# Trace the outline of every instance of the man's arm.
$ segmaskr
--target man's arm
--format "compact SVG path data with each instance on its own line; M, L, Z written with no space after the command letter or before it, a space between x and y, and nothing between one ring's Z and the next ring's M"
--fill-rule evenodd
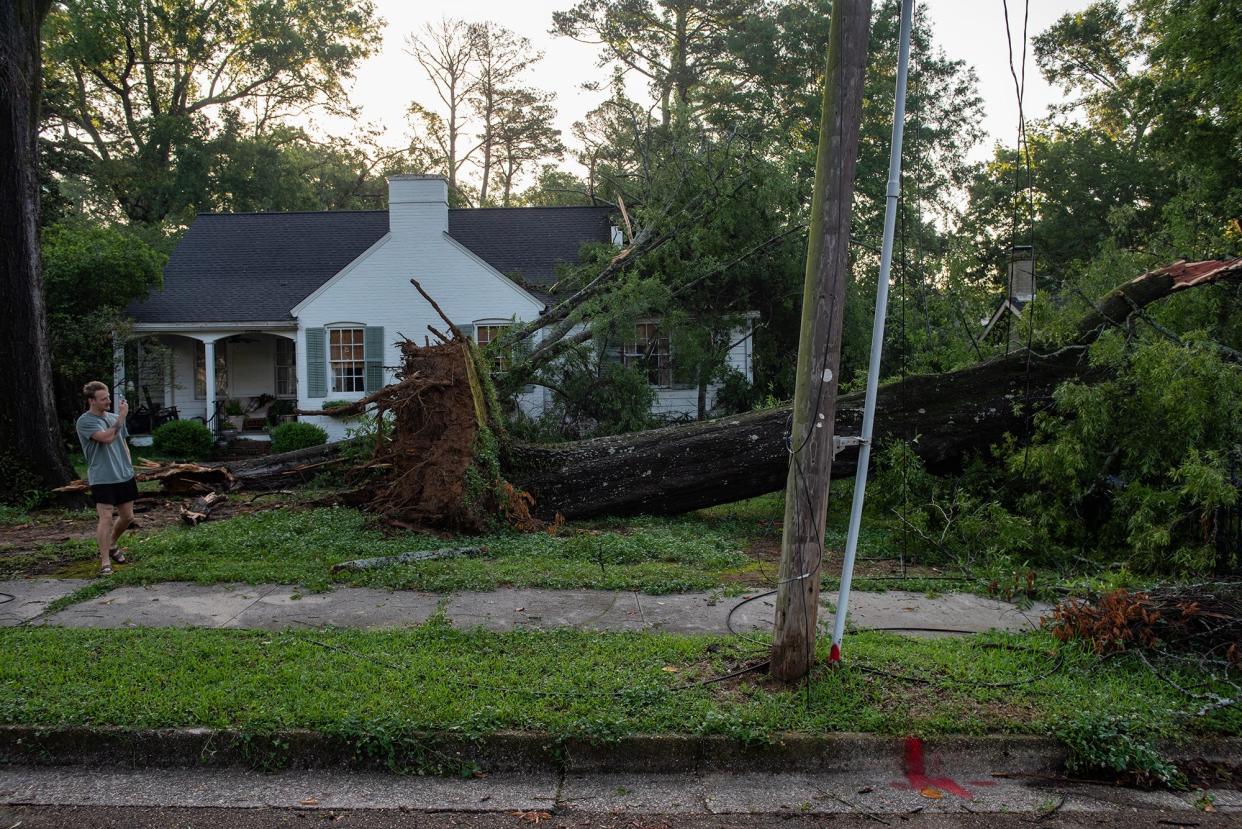
M116 422L110 427L96 431L91 435L91 439L102 444L109 444L113 442L124 428L128 412L128 404L126 400L122 399L119 405L118 416Z

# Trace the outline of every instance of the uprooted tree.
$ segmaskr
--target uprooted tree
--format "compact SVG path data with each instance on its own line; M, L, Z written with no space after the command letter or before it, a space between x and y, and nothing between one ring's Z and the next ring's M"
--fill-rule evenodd
M374 452L359 460L359 444L334 444L232 463L227 469L198 467L177 473L139 471L185 491L187 482L203 481L206 486L283 487L330 464L354 466L371 477L358 490L371 507L402 523L470 528L493 522L528 523L530 513L545 518L646 513L672 514L778 490L786 478L789 408L783 407L689 425L553 445L528 445L508 439L486 376L486 365L473 345L451 326L438 345L402 344L404 360L399 381L349 408L357 413L374 406ZM1023 435L1032 416L1050 405L1053 390L1067 379L1096 380L1105 370L1086 360L1087 348L1109 327L1127 325L1144 316L1144 308L1172 295L1242 277L1242 259L1175 264L1141 275L1097 300L1079 321L1073 341L1047 353L1023 348L957 371L912 377L885 385L880 391L876 428L878 438L918 434L914 449L930 470L947 471L1012 434ZM838 399L836 435L859 433L863 396L856 392ZM833 464L834 476L854 475L854 450L845 449ZM1242 362L1242 355L1222 352L1227 359Z

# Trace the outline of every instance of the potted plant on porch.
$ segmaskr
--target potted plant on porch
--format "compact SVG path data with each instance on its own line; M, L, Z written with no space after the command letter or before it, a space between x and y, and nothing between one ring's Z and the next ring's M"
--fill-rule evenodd
M291 421L296 419L296 401L291 399L277 399L268 406L266 416L269 429L282 423Z
M242 431L244 427L245 417L245 410L239 400L230 399L226 404L225 409L226 419L234 431Z

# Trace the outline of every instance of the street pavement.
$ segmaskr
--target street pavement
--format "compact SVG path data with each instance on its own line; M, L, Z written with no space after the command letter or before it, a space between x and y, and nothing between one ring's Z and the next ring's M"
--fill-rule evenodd
M611 815L680 817L741 815L865 817L884 823L913 816L1024 815L1029 819L1077 816L1094 820L1160 814L1160 825L1197 825L1212 814L1242 819L1242 792L1223 790L1181 792L1136 790L1098 784L1070 783L1045 777L997 776L986 767L949 769L935 779L915 779L896 770L825 773L727 773L558 775L552 772L492 774L466 780L333 770L290 771L271 773L211 768L131 770L79 767L0 767L0 808L33 807L293 810L324 819L361 810L476 815L544 814L564 818Z

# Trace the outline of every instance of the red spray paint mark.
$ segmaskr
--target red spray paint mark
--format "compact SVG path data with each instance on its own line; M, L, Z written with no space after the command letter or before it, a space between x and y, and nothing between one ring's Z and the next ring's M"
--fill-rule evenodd
M840 645L833 643L830 650L829 661L831 663L839 663L841 658Z
M947 792L965 800L973 800L972 794L949 777L929 777L926 773L924 749L921 739L916 737L910 737L905 740L905 768L907 783L893 783L894 788L911 789L917 792L929 787Z

